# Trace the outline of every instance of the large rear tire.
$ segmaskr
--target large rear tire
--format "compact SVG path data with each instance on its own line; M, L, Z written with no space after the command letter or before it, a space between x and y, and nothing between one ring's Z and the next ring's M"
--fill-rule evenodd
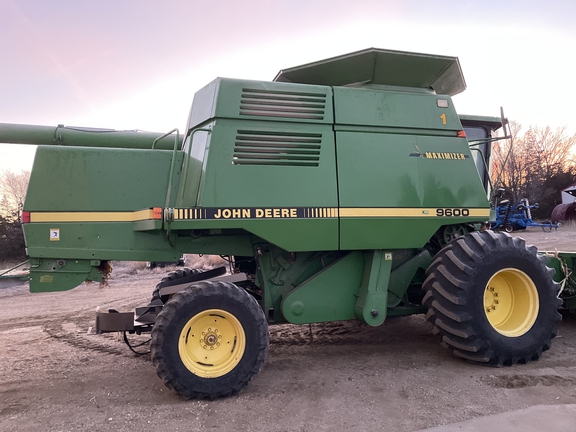
M152 333L151 356L158 375L168 387L186 399L197 398L215 399L232 395L242 390L261 368L267 355L269 335L267 322L264 313L254 298L245 291L230 283L213 281L196 282L195 284L175 294L164 306L158 316Z
M183 268L169 273L164 277L161 280L156 286L152 295L152 300L161 299L162 303L166 303L170 299L171 295L160 295L160 291L163 287L168 286L175 281L183 281L192 279L189 283L191 284L198 281L220 276L226 273L226 269L223 267L213 269L202 272L197 269Z
M423 303L428 309L427 318L433 325L433 332L440 335L443 343L455 356L477 363L499 366L535 361L551 346L551 339L555 337L561 316L557 311L562 301L557 297L558 285L551 279L555 271L546 266L544 257L538 257L535 246L526 246L524 239L506 234L486 231L472 233L457 239L439 252L426 272L427 277L423 285L425 292Z

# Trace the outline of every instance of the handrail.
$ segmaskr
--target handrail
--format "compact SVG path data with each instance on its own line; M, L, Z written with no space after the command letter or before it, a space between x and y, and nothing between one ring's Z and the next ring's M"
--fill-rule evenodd
M184 169L182 175L182 189L179 195L183 198L186 187L186 181L188 173L190 161L190 155L194 134L198 132L204 132L211 133L213 129L209 128L199 128L195 129L191 129L186 135L183 140L184 144L186 140L190 136L190 144L186 150L186 155L187 157L184 165Z
M469 145L469 147L474 147L482 144L495 142L498 141L505 140L510 138L509 136L505 136L503 137L495 137L472 140L468 141Z
M171 163L167 193L166 196L165 207L169 206L171 195L172 181L175 164L176 154L179 141L179 129L175 128L174 129L155 139L152 145L152 149L155 149L156 142L165 137L170 135L174 132L176 132L172 158Z
M152 146L151 148L154 149L157 142L158 141L161 139L170 135L174 132L176 132L175 142L174 146L175 150L177 146L179 139L178 141L179 136L179 132L178 128L174 128L168 132L158 137L153 141Z

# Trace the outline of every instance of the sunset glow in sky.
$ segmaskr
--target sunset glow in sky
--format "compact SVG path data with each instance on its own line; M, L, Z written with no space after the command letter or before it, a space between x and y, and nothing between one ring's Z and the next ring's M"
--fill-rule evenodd
M476 1L450 0L435 2L421 0L331 1L292 0L196 1L101 0L93 2L70 0L0 0L0 122L47 125L66 125L148 130L163 132L177 127L183 130L194 92L218 76L270 81L282 69L370 47L455 56L459 57L468 88L454 99L458 112L467 114L498 115L502 105L508 117L525 126L566 126L569 134L576 134L576 87L573 82L576 66L576 4L573 0L525 1ZM30 169L34 147L0 145L0 169Z

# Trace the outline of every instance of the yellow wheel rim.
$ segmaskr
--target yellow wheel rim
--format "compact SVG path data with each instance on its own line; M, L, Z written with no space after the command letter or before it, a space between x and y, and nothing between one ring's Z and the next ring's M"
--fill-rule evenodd
M494 274L487 284L484 295L484 308L488 321L497 332L509 337L518 337L528 332L535 322L538 315L539 307L538 291L532 280L527 274L520 270L512 268L505 268Z
M206 378L216 378L224 375L233 370L239 363L244 353L246 345L246 338L242 325L236 317L227 311L216 309L211 309L200 312L189 320L183 328L180 335L178 347L180 357L184 365L195 375Z

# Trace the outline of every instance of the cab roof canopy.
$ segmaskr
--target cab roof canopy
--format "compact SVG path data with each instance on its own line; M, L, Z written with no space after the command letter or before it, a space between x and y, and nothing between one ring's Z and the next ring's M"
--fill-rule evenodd
M455 95L465 90L466 86L458 58L454 57L369 48L368 49L282 70L277 75L273 81L332 86L367 86L371 87L383 85L419 88L433 90L438 94Z

